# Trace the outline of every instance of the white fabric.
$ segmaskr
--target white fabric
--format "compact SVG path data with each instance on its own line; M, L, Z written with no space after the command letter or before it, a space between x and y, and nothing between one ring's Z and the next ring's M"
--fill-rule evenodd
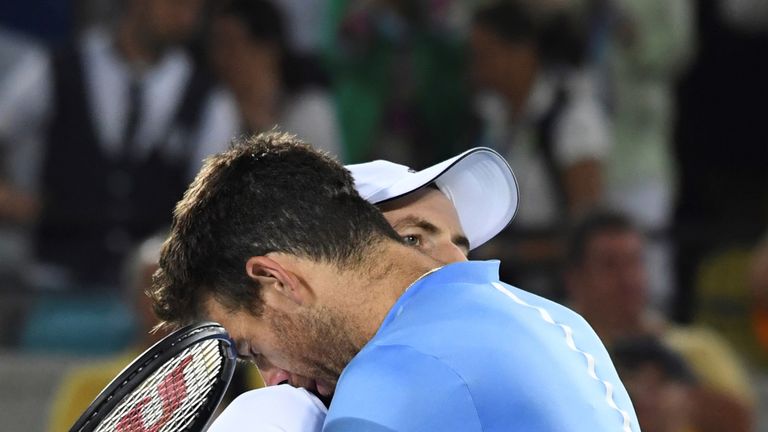
M246 392L236 398L219 416L212 424L207 432L240 432L244 431L273 432L308 432L321 431L328 410L319 399L304 389L285 385L276 385Z
M477 147L459 155L417 172L403 165L381 160L361 164L347 165L355 179L356 188L362 197L372 203L377 204L403 196L434 182L438 187L452 202L456 208L462 227L470 242L470 248L474 249L492 238L508 225L515 215L518 207L518 197L517 180L509 165L498 153L488 148Z
M115 154L121 150L126 123L130 83L132 79L138 79L141 83L140 103L142 116L138 120L138 127L135 138L136 152L140 155L146 155L152 150L152 146L162 141L163 137L173 119L192 73L192 64L188 57L180 50L170 51L156 64L142 71L133 70L115 51L109 34L100 30L91 30L85 34L83 39L84 57L84 68L87 79L87 86L93 90L88 93L92 116L100 142L108 154Z

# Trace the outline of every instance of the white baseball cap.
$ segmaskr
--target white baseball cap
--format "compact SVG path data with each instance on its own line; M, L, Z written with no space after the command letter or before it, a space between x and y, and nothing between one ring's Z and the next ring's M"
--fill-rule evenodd
M368 201L377 205L399 198L433 183L451 200L457 211L461 225L469 240L471 249L478 247L495 236L509 224L517 211L519 198L517 181L509 165L504 158L495 151L484 147L477 147L420 171L415 171L406 166L382 160L359 164L347 165L355 180L355 186L361 196Z

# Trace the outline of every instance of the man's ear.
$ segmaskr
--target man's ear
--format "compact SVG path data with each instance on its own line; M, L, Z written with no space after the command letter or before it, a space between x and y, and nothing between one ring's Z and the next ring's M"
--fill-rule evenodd
M261 288L261 295L266 305L284 310L305 304L309 299L309 293L305 286L301 283L301 279L291 270L290 262L281 262L280 256L255 256L248 259L246 263L246 273L250 278L258 283Z

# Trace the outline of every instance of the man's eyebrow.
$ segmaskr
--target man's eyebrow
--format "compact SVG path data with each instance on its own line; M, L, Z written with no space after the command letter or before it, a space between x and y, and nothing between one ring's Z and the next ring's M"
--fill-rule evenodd
M392 227L396 230L402 228L406 226L412 226L420 228L429 233L432 234L440 232L439 228L430 222L423 218L413 215L408 215L401 219L396 222Z

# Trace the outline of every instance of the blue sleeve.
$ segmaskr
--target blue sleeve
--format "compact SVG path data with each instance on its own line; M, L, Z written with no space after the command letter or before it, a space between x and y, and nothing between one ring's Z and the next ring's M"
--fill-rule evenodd
M342 375L322 432L381 432L417 430L446 432L455 431L469 432L481 431L480 422L472 397L466 384L452 369L439 359L423 354L408 346L393 346L375 347L358 356L348 367Z

